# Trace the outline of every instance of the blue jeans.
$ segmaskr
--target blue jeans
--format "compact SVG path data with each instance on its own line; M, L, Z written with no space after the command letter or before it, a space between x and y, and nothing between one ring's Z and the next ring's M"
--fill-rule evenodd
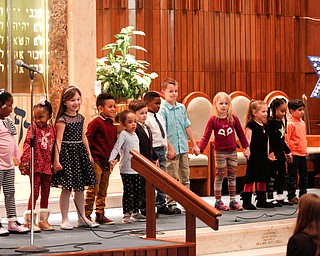
M166 155L165 148L163 147L155 147L154 150L157 154L159 158L159 164L161 169L165 171L166 171ZM161 189L156 188L157 193L156 198L156 206L158 209L164 207L166 204L166 194L160 190Z

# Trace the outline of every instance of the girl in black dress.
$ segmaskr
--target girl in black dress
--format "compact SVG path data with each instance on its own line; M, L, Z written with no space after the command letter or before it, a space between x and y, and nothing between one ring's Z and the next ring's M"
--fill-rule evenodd
M244 192L241 195L243 202L243 208L249 210L256 210L256 207L251 202L253 190L253 184L256 183L257 207L266 208L271 208L274 206L266 201L266 184L269 179L268 164L269 160L274 160L274 155L272 154L268 155L268 133L266 124L267 118L267 106L265 102L258 100L251 100L246 117L246 124L245 131L246 137L250 145L250 150L251 154L247 162L247 166L245 178Z
M93 159L90 152L88 141L84 132L84 117L78 112L81 104L81 93L78 87L74 86L69 86L63 90L55 125L57 134L56 137L56 142L54 150L54 159L53 166L54 174L52 178L52 186L61 188L60 202L60 209L62 217L62 222L60 228L64 230L68 230L73 229L68 217L70 192L74 191L74 199L78 215L78 227L96 227L100 224L93 223L85 217L84 198L84 191L86 187L94 187L97 182L95 173L93 169Z
M293 205L289 201L285 202L283 194L285 181L286 171L286 161L292 162L292 157L291 152L285 141L286 125L286 121L287 103L284 98L276 98L271 102L268 115L269 117L268 121L269 139L270 151L268 152L273 152L275 156L275 161L269 163L270 165L270 179L267 184L268 198L275 206L280 207L284 204L288 204ZM273 191L276 184L276 193L277 191L276 201L272 199L274 199Z

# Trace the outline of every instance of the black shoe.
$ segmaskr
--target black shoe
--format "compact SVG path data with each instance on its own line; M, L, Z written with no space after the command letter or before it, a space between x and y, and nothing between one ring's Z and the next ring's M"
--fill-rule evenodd
M172 212L173 210L173 214L181 214L181 210L175 205L169 205L168 207Z
M173 210L170 208L166 206L161 206L163 207L160 207L157 209L157 213L162 214L168 215L172 215L175 214Z
M283 202L280 200L273 200L273 201L269 203L273 204L274 207L282 207L283 206Z
M144 216L146 216L146 210L140 210L140 213ZM160 215L157 211L156 213L156 218L159 218L160 216Z

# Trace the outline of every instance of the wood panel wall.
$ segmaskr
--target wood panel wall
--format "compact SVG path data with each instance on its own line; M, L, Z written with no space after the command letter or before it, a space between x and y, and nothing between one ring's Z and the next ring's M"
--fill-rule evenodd
M146 37L137 39L134 43L144 46L149 53L139 53L138 58L144 59L150 62L149 71L155 71L160 75L152 84L152 89L159 90L161 81L168 76L172 77L180 82L179 95L180 102L189 93L193 91L201 91L207 94L212 98L219 91L231 92L237 90L242 90L255 99L263 99L271 90L281 90L287 93L290 98L301 98L302 94L310 95L318 79L307 59L308 55L320 55L319 44L316 39L320 37L320 23L308 20L302 17L320 17L320 1L315 0L167 0L97 0L97 57L104 55L100 50L102 46L115 40L113 35L119 32L122 27L132 25L146 33ZM317 109L320 105L320 99L308 99L312 134L320 134L320 127L316 124L320 119L320 113Z

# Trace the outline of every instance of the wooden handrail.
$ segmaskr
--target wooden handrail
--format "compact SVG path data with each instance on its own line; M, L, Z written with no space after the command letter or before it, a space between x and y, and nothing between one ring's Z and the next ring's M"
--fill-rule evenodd
M217 217L221 216L220 212L211 206L194 193L154 164L149 160L133 149L130 153L132 154L131 165L133 169L146 179L147 217L147 238L155 238L156 229L155 228L155 199L154 192L155 186L167 194L184 207L186 211L186 242L195 242L196 223L194 218L196 217L215 230L218 230L218 221Z

